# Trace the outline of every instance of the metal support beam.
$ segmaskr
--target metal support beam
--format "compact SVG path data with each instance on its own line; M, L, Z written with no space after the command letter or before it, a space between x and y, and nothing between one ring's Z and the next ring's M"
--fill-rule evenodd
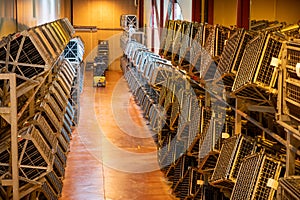
M286 131L287 137L286 154L286 171L285 176L287 177L295 174L295 164L296 154L290 147L290 145L293 145L293 133L291 131L287 130Z
M10 104L11 112L11 146L12 166L12 171L13 191L13 200L19 200L19 177L18 156L18 142L17 123L18 119L17 118L17 106L16 85L16 74L11 74L9 75L10 87L10 100L11 106Z
M241 115L237 112L235 112L235 134L240 134L242 129L242 125L241 120L242 122ZM242 100L238 98L236 98L236 108L234 109L238 110L239 110L239 109L241 106L242 102L241 102Z
M9 80L10 92L10 104L7 108L10 110L6 109L1 109L6 113L0 113L1 114L5 114L10 113L10 118L9 122L11 126L11 164L12 176L12 180L6 180L6 184L8 184L12 186L13 192L13 200L19 200L19 176L18 155L18 141L17 120L18 122L17 113L17 102L16 81L16 76L15 72L10 74L0 74L0 80Z

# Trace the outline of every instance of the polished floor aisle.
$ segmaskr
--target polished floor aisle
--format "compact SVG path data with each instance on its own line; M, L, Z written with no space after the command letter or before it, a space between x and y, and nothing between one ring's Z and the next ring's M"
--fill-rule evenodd
M152 138L146 121L143 117L139 107L135 104L121 71L108 71L107 76L107 86L102 88L96 88L92 87L92 71L86 71L85 78L84 90L81 96L81 105L80 122L78 128L74 131L67 163L66 172L61 200L162 200L174 199L169 193L170 190L168 184L164 181L163 174L159 171L156 156L156 148ZM119 65L119 62L114 62L114 68Z

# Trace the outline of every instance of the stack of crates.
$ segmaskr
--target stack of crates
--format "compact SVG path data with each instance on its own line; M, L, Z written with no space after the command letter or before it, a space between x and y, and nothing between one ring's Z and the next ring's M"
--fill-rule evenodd
M109 57L108 59L109 53L109 47L108 40L99 40L98 43L98 48L97 55L94 59L94 67L93 82L93 86L98 87L102 86L102 87L106 85L106 82L105 73L108 68L108 63Z

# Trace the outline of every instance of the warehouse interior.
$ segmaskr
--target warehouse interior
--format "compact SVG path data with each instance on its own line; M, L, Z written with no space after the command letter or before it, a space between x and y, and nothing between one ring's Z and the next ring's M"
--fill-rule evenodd
M0 0L0 200L79 200L88 199L125 200L129 199L164 200L170 199L191 200L250 200L254 199L269 200L300 200L300 15L299 11L300 1L288 0L83 0Z

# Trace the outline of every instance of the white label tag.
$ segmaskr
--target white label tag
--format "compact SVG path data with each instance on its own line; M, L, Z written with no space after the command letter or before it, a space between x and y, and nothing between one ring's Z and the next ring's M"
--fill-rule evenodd
M296 73L299 78L300 76L300 63L297 63L296 66Z
M271 62L271 64L269 65L276 67L278 67L279 61L279 59L274 57L272 57Z
M278 185L278 181L277 181L273 179L269 178L267 184L267 186L272 188L273 189L277 190Z

